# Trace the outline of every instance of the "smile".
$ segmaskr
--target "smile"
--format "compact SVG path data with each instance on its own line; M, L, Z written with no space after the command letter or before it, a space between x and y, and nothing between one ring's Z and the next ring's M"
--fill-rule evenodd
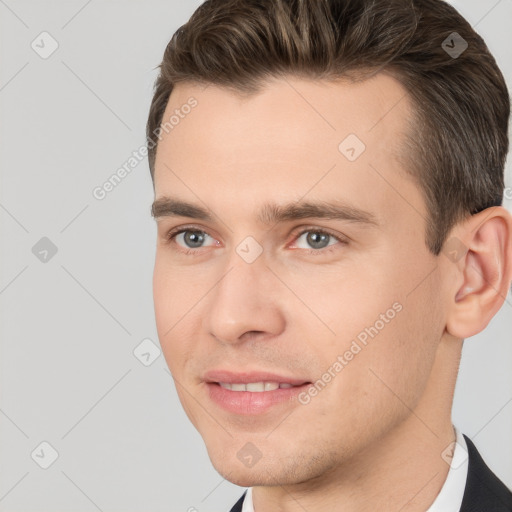
M222 388L227 389L233 391L240 391L259 392L272 391L278 389L286 389L294 387L291 383L265 382L238 383L229 383L219 382L219 384Z

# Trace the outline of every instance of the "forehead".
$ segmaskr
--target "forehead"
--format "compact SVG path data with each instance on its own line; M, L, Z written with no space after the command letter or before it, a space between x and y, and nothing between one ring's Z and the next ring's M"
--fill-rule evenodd
M155 196L171 195L190 200L199 198L213 208L218 200L225 206L252 207L262 200L285 201L297 199L307 194L311 197L339 194L376 204L396 200L396 193L386 189L412 185L402 183L408 174L402 163L404 135L408 131L411 108L409 97L399 82L383 73L363 81L315 81L288 77L269 81L258 93L244 97L220 86L180 83L173 89L162 122L179 115L179 121L160 139L155 165ZM193 108L182 108L191 102L196 104ZM412 202L421 202L418 197L411 197ZM417 191L412 190L408 194L415 196Z

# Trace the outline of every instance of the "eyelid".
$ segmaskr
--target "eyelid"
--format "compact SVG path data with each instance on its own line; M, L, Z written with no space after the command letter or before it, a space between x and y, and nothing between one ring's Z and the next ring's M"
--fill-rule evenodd
M318 226L312 225L310 226L300 226L297 233L293 235L295 241L301 236L306 233L311 232L323 233L328 235L337 240L338 242L346 244L350 241L349 237L343 234L335 232L329 229ZM322 249L311 249L319 253Z
M207 228L195 225L190 225L184 224L186 225L180 225L169 229L165 229L163 234L164 238L169 238L181 232L186 231L196 231L203 232L207 234L213 238L216 238L209 233Z
M180 234L188 231L204 233L206 235L216 241L218 241L216 236L210 234L208 230L202 227L195 225L182 225L175 227L165 231L163 237L165 241L169 243L173 241Z
M343 234L335 232L329 229L315 225L303 225L295 228L292 232L293 239L292 244L296 242L303 234L310 232L324 233L335 239L341 244L345 245L350 241L349 237ZM175 242L176 237L183 232L190 231L197 231L205 234L218 243L217 237L210 234L207 228L195 225L181 225L165 231L163 237L166 243L170 243ZM320 249L299 249L302 251L321 254L333 250L333 244ZM207 247L212 247L207 245L206 247L192 248L180 248L186 252L197 252ZM289 247L290 243L286 245Z

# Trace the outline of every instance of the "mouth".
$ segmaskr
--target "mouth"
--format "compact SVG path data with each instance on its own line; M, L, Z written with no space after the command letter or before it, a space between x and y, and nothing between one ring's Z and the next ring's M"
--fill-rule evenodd
M239 383L234 383L220 382L218 383L222 388L237 392L244 391L254 392L258 392L273 391L277 389L288 389L294 387L294 385L288 382L267 382L259 381L261 382Z
M284 408L298 405L297 397L313 383L304 379L274 374L267 372L254 372L236 373L224 371L213 371L205 374L204 380L208 390L209 399L218 406L230 413L240 415L256 415L264 413L270 409L279 405Z

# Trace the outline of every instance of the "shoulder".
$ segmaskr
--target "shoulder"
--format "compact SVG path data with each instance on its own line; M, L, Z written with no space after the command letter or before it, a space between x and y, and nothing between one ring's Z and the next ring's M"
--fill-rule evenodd
M461 508L461 512L512 512L512 492L498 478L485 463L474 444L468 437L464 435L468 451L469 464L465 490Z

